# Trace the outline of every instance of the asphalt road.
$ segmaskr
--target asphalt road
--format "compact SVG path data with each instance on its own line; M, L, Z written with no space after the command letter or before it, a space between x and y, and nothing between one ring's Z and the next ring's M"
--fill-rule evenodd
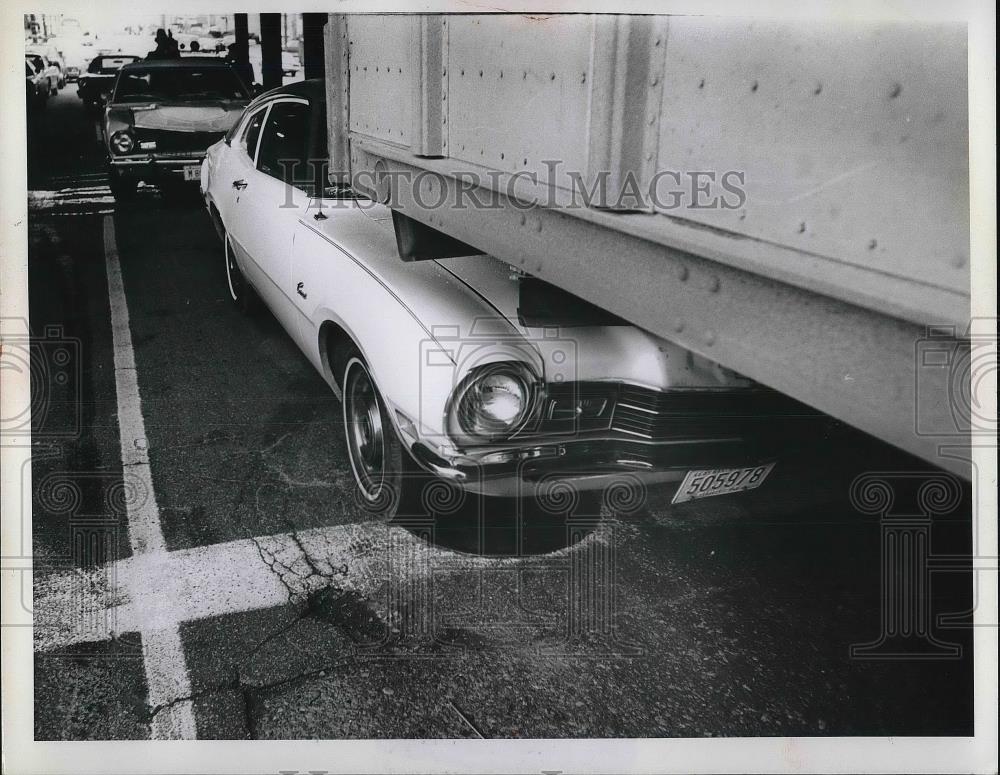
M851 646L876 641L883 627L883 526L878 515L859 513L847 495L856 475L874 471L933 476L913 460L866 437L846 433L783 465L758 492L670 506L670 491L649 490L639 502L584 506L568 531L518 532L513 503L465 504L456 515L387 527L354 506L336 400L271 316L242 317L227 300L220 244L198 201L167 201L148 188L127 208L116 207L107 190L93 124L69 86L29 123L29 274L32 330L43 361L58 349L70 355L37 379L33 473L36 650L35 725L37 739L144 738L156 733L164 715L184 710L200 738L529 737L650 737L761 735L964 735L972 732L971 591L967 573L934 573L923 605L932 627L891 659L852 657ZM122 328L113 331L115 295L109 288L109 243L118 255L145 436L128 439L136 425L120 421ZM932 557L953 557L969 550L969 493L955 509L929 523ZM136 500L154 509L162 550L137 552L126 521ZM135 493L138 468L121 454L134 446L148 462L153 492ZM930 641L935 656L919 658Z

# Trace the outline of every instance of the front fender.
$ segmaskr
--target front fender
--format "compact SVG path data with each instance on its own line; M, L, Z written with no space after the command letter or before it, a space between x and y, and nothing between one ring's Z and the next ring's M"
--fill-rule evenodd
M297 234L292 260L294 281L303 283L308 298L296 300L311 329L309 356L329 381L342 375L332 375L320 335L325 323L332 323L347 333L361 351L385 400L414 424L421 439L437 447L448 444L444 431L445 408L452 391L473 368L488 363L511 360L522 362L541 380L545 377L544 364L537 347L464 284L457 281L433 261L406 264L398 259L393 231L362 213L341 212L332 214L320 230L306 220Z

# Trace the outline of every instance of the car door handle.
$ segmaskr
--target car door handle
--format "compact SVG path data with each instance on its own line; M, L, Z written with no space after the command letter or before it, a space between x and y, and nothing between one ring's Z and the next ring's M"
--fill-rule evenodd
M246 188L248 184L245 179L240 179L232 182L233 189L242 190Z
M299 282L296 287L296 292L303 298L307 298L307 294L303 291L304 286L304 282Z

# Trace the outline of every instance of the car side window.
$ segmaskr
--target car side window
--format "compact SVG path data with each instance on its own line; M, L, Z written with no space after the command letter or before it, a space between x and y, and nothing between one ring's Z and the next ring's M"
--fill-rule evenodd
M257 167L261 172L290 184L297 184L301 189L309 177L306 166L307 147L310 109L308 104L295 101L273 103L261 136Z
M239 140L240 146L252 160L256 152L259 137L266 111L266 107L259 110L248 119L244 127Z

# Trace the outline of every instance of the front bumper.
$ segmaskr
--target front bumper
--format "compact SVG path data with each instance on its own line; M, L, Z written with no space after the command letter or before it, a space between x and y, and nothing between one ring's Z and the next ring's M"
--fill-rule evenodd
M118 174L146 181L169 179L184 181L184 168L193 167L200 167L206 155L202 153L186 153L182 155L172 156L147 154L116 157L112 156L109 160L109 166Z
M566 482L579 491L602 489L616 482L628 481L649 484L680 483L688 471L750 467L796 456L798 451L810 448L827 433L830 418L772 391L659 391L627 385L578 385L548 390L549 400L558 403L568 396L598 396L607 400L609 409L598 418L575 424L570 432L563 421L542 421L531 433L496 446L455 451L411 438L409 446L414 460L426 472L445 479L470 492L499 496L540 495L557 482Z
M739 439L674 442L643 445L620 439L590 439L568 442L536 443L528 446L491 452L479 458L461 455L445 459L418 442L410 448L413 458L424 471L446 480L463 490L484 495L503 497L535 496L549 491L555 483L566 483L579 491L603 489L616 483L639 482L648 485L678 484L689 470L751 466L773 459L773 454L758 450Z

